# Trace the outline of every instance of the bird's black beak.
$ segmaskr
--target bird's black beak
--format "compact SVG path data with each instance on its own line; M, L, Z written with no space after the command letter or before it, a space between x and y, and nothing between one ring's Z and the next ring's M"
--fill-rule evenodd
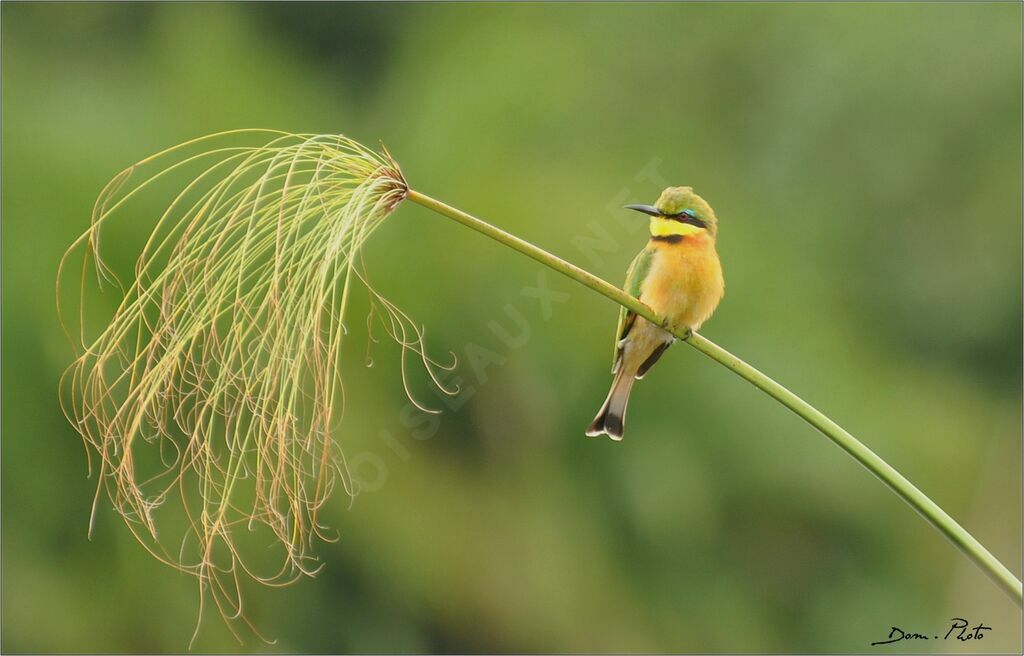
M624 209L629 209L641 212L653 216L663 216L662 211L653 206L638 204L634 204L630 205L626 205Z

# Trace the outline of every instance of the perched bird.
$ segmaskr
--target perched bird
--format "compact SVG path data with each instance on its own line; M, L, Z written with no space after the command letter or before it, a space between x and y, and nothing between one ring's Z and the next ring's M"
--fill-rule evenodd
M724 281L716 249L717 219L711 207L689 187L668 187L661 195L655 205L627 205L626 208L649 215L650 240L628 268L625 289L676 328L697 330L713 313L724 293ZM585 435L593 437L605 433L614 440L622 440L627 403L634 381L643 377L676 338L669 332L622 307L616 332L611 392Z

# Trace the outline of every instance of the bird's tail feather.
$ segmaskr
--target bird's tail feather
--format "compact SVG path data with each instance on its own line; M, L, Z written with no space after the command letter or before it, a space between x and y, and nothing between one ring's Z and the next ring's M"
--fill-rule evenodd
M612 386L608 396L593 422L587 430L585 434L591 438L605 433L612 439L617 441L622 439L624 428L624 420L630 393L635 379L635 372L620 368L613 380Z

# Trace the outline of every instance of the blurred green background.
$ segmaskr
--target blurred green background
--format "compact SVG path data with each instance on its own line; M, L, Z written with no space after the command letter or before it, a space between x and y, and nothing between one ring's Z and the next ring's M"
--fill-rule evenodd
M58 257L88 223L92 202L108 179L135 160L194 136L243 126L346 134L367 144L387 143L414 187L484 217L617 283L644 239L643 222L617 207L654 200L664 184L690 184L717 209L728 294L704 333L791 387L859 437L928 493L1020 576L1021 546L1021 5L1009 4L430 5L372 4L3 4L3 134L2 649L18 651L182 651L198 612L196 583L148 557L105 503L92 541L85 536L93 490L82 446L57 406L57 378L73 355L56 321L53 289ZM606 392L615 306L551 272L542 280L561 296L546 310L532 295L542 267L419 207L406 204L377 233L366 254L378 288L425 325L434 352L456 351L466 392L437 421L407 410L394 346L377 345L374 368L365 368L361 346L348 351L345 376L354 398L338 440L368 490L351 502L339 491L327 513L341 540L318 548L326 567L319 577L282 590L248 589L248 617L277 644L236 643L215 614L208 615L195 646L199 651L865 651L893 626L943 634L954 615L993 627L983 642L929 641L885 647L890 651L1020 651L1020 609L934 530L842 452L763 394L686 346L676 346L634 392L626 441L586 440L582 434ZM107 252L123 263L135 256L124 243L107 240ZM154 216L137 216L138 231L149 230Z

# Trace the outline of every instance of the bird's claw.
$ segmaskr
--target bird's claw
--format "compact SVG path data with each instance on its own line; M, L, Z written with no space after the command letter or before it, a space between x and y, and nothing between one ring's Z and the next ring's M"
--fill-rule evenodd
M683 335L677 338L684 341L688 340L692 336L693 332L692 328L687 327L681 329L673 325L669 319L663 319L660 325L661 328L670 333L675 334L680 331Z

